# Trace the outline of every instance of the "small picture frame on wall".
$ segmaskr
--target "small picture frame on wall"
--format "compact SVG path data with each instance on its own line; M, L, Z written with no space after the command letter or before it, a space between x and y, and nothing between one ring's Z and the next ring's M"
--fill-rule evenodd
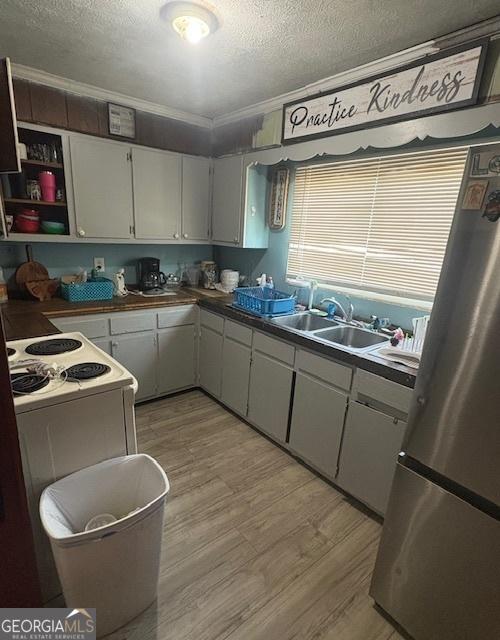
M136 135L136 111L132 108L112 103L108 103L108 130L110 135L117 136L129 139L135 139Z
M463 202L462 208L466 210L472 210L476 211L481 209L486 191L488 186L488 180L473 180L468 182Z
M288 167L282 165L277 167L273 170L271 182L271 191L269 205L269 227L273 230L281 230L285 227L286 219L286 214L290 172Z

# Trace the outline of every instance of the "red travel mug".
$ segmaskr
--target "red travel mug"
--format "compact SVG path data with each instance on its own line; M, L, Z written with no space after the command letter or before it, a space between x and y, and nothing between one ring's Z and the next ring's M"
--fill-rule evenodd
M56 190L56 182L55 177L53 173L49 171L43 171L39 173L39 181L41 190L42 200L49 202L55 202Z

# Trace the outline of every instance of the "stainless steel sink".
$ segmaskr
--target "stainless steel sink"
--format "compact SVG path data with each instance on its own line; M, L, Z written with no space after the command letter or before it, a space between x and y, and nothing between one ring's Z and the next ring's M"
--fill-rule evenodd
M338 323L332 320L329 320L322 317L306 313L273 318L272 322L286 328L293 329L298 331L311 332L317 330L337 327Z
M364 350L388 341L388 338L370 331L365 330L354 326L338 326L330 329L319 330L314 332L315 337L328 342L338 344L354 350Z

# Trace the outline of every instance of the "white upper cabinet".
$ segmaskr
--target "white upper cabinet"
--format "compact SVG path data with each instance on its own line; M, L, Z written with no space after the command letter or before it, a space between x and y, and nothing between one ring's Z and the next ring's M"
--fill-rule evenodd
M180 238L181 224L182 159L181 155L161 151L139 148L132 148L132 155L133 195L135 226L135 237L141 239L156 239L175 240Z
M233 156L214 160L212 223L212 238L214 242L218 242L239 245L241 240L240 227L242 204L243 156Z
M183 156L182 161L182 240L209 240L210 189L210 159L201 157Z
M227 157L214 160L213 196L212 201L212 240L214 244L231 245L247 248L268 248L269 229L267 223L268 181L268 167L258 164L258 157L254 154Z
M104 141L88 137L70 137L71 162L77 233L78 237L127 239L133 236L133 211L130 149L125 145L108 140Z

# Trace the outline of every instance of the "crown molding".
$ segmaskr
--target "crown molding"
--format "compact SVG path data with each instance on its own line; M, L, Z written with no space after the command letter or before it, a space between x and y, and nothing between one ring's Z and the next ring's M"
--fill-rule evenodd
M254 116L263 114L282 109L283 104L318 93L328 91L344 85L354 83L364 79L410 63L444 49L448 48L484 37L490 37L500 32L500 16L478 23L442 37L428 41L396 53L339 73L335 75L273 98L259 102L232 112L218 116L213 119L213 126L216 127Z
M494 37L500 33L500 15L436 39L425 42L415 46L304 86L298 89L213 118L195 115L191 113L79 82L16 63L11 64L14 77L45 85L79 95L91 97L108 102L114 102L146 112L180 121L209 129L247 118L281 109L284 103L340 87L412 62L443 49L484 37Z
M12 73L14 77L45 85L78 95L90 97L107 102L113 102L149 113L178 120L190 124L206 128L212 128L212 120L208 118L129 96L72 80L20 64L12 63Z

